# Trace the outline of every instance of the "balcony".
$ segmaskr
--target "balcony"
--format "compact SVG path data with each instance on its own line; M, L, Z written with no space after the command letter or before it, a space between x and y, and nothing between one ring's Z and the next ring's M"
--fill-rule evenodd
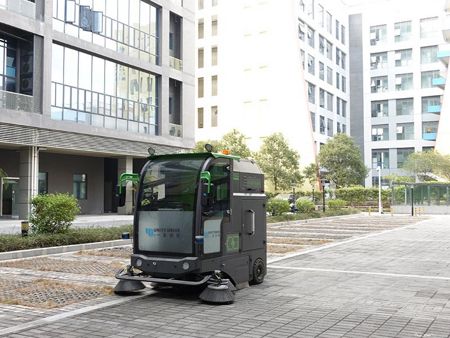
M435 141L436 139L437 133L435 132L430 132L426 133L423 133L423 137L422 135L423 140L431 141Z
M446 14L442 19L442 30L443 36L445 41L450 42L450 16L449 14L450 12L447 12L447 16Z
M178 137L182 137L183 131L182 125L172 124L173 123L169 124L169 134L172 136Z
M33 96L26 95L17 93L0 90L0 108L14 110L29 112L34 112L34 100Z
M178 59L174 57L170 56L169 59L169 64L171 68L181 71L183 70L183 64L182 60Z
M427 113L431 113L438 114L441 112L441 105L428 105L427 108Z
M433 78L432 81L432 85L435 86L439 87L443 89L444 89L446 81L447 80L443 77L441 76L437 78Z
M448 66L450 57L450 47L446 45L447 46L441 47L439 47L439 50L437 54L437 58L441 60L444 64Z
M4 9L9 11L14 12L27 17L34 19L36 15L35 14L36 10L35 9L35 3L25 0L0 0L0 9Z

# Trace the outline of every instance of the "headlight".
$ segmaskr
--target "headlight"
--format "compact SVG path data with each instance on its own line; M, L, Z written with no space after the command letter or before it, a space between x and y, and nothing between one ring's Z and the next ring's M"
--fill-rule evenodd
M182 266L183 270L188 270L190 266L188 262L184 262Z
M137 259L135 264L137 268L138 267L141 267L142 265L142 260L141 259Z

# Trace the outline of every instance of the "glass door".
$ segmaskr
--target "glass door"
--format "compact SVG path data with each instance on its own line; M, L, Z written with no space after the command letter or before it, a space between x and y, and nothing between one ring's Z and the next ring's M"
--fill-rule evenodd
M10 177L1 178L1 185L0 189L1 195L0 193L1 198L0 202L1 206L0 211L0 216L8 217L13 218L18 218L17 201L17 196L19 185L19 178Z

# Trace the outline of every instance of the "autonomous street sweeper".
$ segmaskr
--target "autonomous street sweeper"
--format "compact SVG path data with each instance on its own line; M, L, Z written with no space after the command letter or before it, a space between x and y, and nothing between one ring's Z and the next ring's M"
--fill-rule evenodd
M125 185L131 180L138 185L134 215L133 252L130 265L116 274L119 281L115 288L116 293L128 293L142 290L146 286L141 282L151 282L153 286L182 286L203 287L200 297L203 301L213 303L230 303L234 301L234 291L252 284L262 283L266 274L266 196L264 192L264 177L260 169L254 161L231 155L227 152L213 154L212 147L206 145L207 152L158 155L149 150L150 156L139 175L126 173L121 175L119 186L119 206L124 204Z

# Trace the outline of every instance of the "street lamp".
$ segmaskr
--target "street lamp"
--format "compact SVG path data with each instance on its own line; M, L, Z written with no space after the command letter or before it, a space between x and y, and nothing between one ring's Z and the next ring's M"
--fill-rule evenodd
M382 214L383 212L382 207L381 190L381 168L379 165L376 170L377 170L378 174L378 210L379 214Z

